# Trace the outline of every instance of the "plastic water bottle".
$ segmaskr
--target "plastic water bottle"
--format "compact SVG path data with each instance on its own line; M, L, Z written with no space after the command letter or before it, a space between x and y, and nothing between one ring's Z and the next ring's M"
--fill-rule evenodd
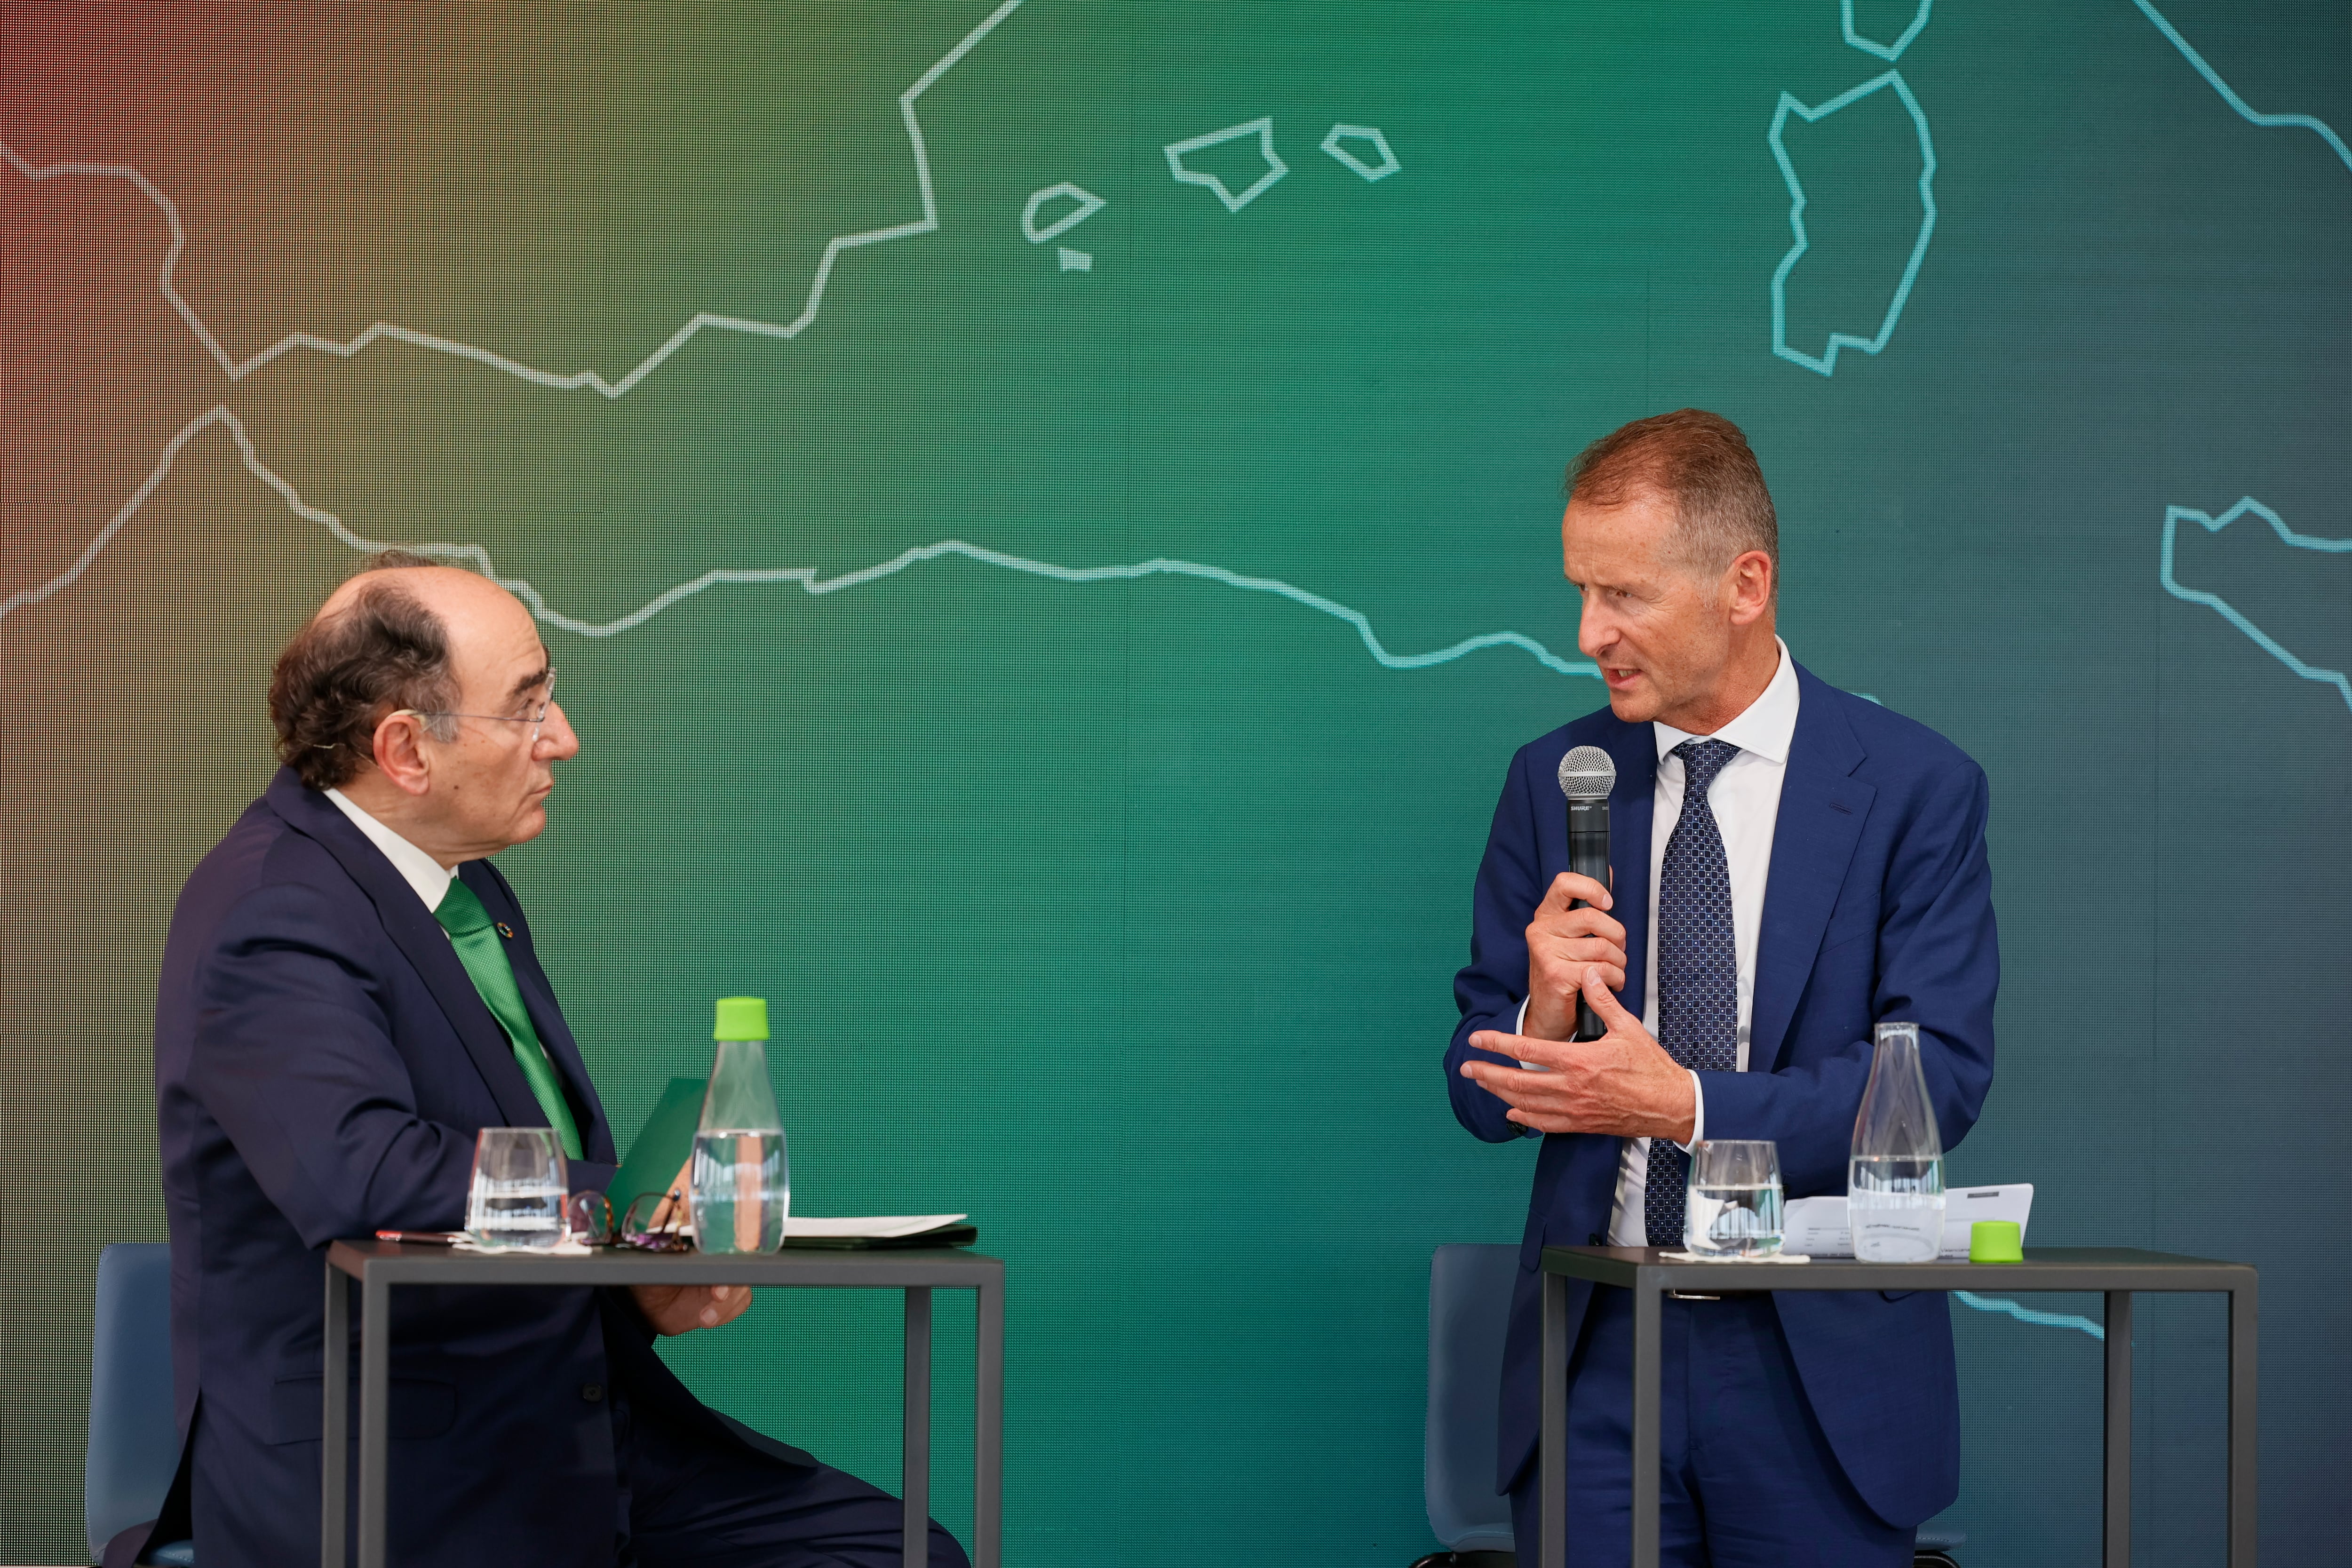
M1873 1262L1924 1262L1935 1260L1940 1250L1946 1200L1940 1136L1924 1079L1916 1022L1884 1022L1875 1026L1874 1060L1853 1134L1849 1180L1849 1220L1856 1258Z
M716 1052L695 1142L689 1198L698 1249L705 1253L772 1253L783 1245L790 1192L786 1142L766 1064L767 1009L764 998L732 997L717 1002Z

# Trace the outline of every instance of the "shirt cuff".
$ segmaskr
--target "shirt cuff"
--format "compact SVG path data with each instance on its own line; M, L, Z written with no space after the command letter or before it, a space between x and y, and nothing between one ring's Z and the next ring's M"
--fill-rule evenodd
M1694 1122L1690 1142L1676 1145L1687 1155L1691 1151L1692 1145L1705 1138L1704 1124L1705 1112L1703 1086L1698 1074L1694 1070L1686 1069L1692 1081L1694 1092Z
M1525 1018L1531 998L1522 1000L1513 1029L1514 1034L1525 1037ZM1551 1070L1539 1064L1518 1058L1517 1065L1524 1070L1536 1071L1547 1071Z
M1526 1014L1532 996L1522 1001L1515 1021L1513 1032L1523 1037ZM1546 1071L1549 1070L1538 1064L1521 1059L1517 1064L1523 1070ZM1522 1128L1523 1136L1539 1138L1543 1135L1540 1130L1530 1127Z

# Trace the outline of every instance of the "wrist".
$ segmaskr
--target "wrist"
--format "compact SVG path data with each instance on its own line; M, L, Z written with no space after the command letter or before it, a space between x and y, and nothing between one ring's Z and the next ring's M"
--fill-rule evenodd
M1688 1070L1677 1068L1674 1073L1665 1112L1667 1123L1664 1135L1678 1145L1687 1148L1696 1139L1699 1129L1700 1109L1696 1076Z

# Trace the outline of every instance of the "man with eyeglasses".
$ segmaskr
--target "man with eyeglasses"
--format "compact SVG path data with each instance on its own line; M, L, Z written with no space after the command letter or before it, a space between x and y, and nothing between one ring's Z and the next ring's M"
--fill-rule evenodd
M419 555L381 554L334 593L278 658L268 699L284 768L190 877L174 914L160 974L156 1039L161 1154L173 1252L173 1335L182 1465L162 1521L116 1538L109 1564L192 1535L205 1568L269 1568L316 1559L320 1542L321 1253L329 1242L383 1229L450 1230L461 1226L477 1131L486 1126L551 1126L567 1150L574 1190L603 1190L617 1166L613 1132L533 946L519 900L489 858L543 831L555 765L580 752L530 613L497 584ZM721 1286L592 1289L436 1287L398 1292L391 1367L391 1550L394 1562L503 1568L509 1564L898 1564L902 1516L896 1499L702 1405L653 1352L655 1337L719 1325L741 1314L751 1292ZM929 1561L961 1568L963 1552L934 1522Z

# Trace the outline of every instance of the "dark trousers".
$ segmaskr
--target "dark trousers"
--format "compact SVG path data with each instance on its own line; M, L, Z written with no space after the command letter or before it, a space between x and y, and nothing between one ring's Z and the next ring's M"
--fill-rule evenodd
M1664 1300L1661 1317L1661 1563L1690 1568L1909 1568L1915 1531L1878 1520L1852 1487L1811 1411L1774 1308L1767 1295L1753 1294L1707 1301ZM1571 1568L1620 1568L1630 1560L1632 1305L1628 1290L1596 1287L1569 1370L1567 1548ZM1532 1565L1538 1540L1536 1465L1530 1464L1511 1495L1518 1558Z
M667 1424L634 1415L625 1398L612 1403L615 1459L621 1485L618 1568L901 1568L903 1509L900 1500L832 1467L798 1468L730 1443L675 1431ZM950 1533L930 1521L929 1560L933 1568L969 1568L967 1556Z

